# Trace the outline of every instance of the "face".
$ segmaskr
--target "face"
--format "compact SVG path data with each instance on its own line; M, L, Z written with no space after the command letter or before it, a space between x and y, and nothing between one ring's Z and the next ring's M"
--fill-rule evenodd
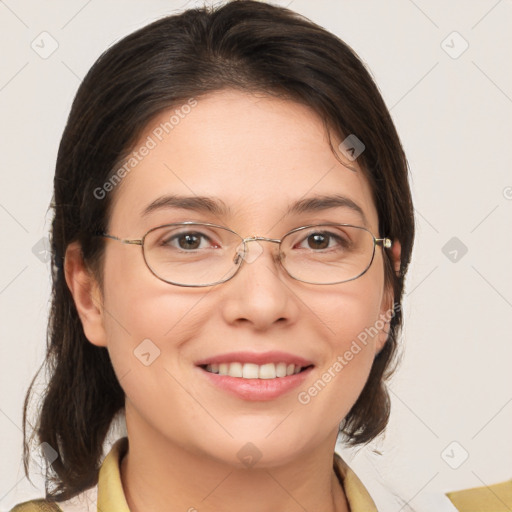
M238 451L250 441L262 455L259 464L271 466L315 450L323 442L335 443L338 426L358 397L368 377L374 357L386 340L382 319L392 305L384 286L383 249L377 246L372 265L364 275L352 281L331 285L306 284L290 278L275 259L277 245L269 242L247 243L253 256L229 282L199 289L175 286L159 280L146 267L140 246L106 240L102 304L96 321L81 312L86 334L91 343L107 347L117 376L126 395L126 410L134 429L150 432L193 453L231 464L239 464ZM139 239L153 227L180 221L209 222L226 226L245 237L256 235L277 239L298 226L334 222L364 226L379 238L377 214L368 183L360 170L346 168L332 154L322 121L308 108L289 101L231 91L220 91L198 99L195 107L185 109L168 134L160 128L174 112L165 112L151 124L135 148L140 148L151 139L156 142L116 187L108 232L123 239ZM307 370L293 376L254 380L212 374L199 364L213 363L253 363L241 371L272 371L272 365L261 368L262 363L294 363ZM163 205L143 214L146 207L165 196L207 197L225 207L222 211ZM344 196L359 206L362 213L343 205L291 213L289 208L299 200L332 195ZM334 148L342 141L333 138Z

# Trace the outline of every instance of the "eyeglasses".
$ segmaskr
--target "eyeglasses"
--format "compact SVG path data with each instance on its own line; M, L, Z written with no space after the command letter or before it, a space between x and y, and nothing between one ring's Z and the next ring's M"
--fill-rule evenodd
M289 276L301 282L313 284L337 284L357 279L369 269L374 259L376 245L389 249L393 242L388 238L377 238L366 228L345 224L331 224L309 225L295 228L279 239L256 236L243 238L232 230L220 225L186 221L152 228L139 240L124 239L105 233L99 235L125 244L140 245L146 265L157 278L170 284L187 287L203 287L216 285L228 281L236 275L245 260L250 264L263 250L259 243L256 257L249 255L248 242L266 241L278 244L279 251L276 258Z

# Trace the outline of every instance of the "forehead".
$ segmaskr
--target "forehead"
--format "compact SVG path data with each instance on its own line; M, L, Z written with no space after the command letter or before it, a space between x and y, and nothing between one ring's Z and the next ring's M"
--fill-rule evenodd
M292 204L319 197L334 196L345 198L363 210L360 216L354 207L337 207L338 213L343 211L347 220L377 230L377 216L368 182L355 162L348 162L351 168L345 166L336 159L329 146L328 137L322 120L309 108L294 102L267 96L224 90L184 102L162 113L150 123L134 148L135 153L127 163L121 184L115 189L110 228L126 233L153 227L158 220L178 211L169 207L147 208L152 204L166 202L161 198L168 196L212 198L221 208L213 214L232 228L250 226L251 230L266 230L280 222L290 221L311 213L297 208L287 212ZM331 134L333 145L336 149L340 140Z

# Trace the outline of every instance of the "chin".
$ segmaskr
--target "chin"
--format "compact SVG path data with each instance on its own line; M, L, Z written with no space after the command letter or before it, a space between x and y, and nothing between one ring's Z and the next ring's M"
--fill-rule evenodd
M295 430L296 436L288 432L283 432L284 436L280 436L272 439L273 434L267 436L268 432L262 433L258 432L256 433L248 432L244 435L233 439L226 439L223 443L215 442L209 445L207 452L211 458L217 460L219 463L229 465L239 469L243 468L248 469L259 469L277 467L290 463L299 455L303 447L303 433L299 434L299 429ZM215 445L215 451L211 450ZM287 438L285 443L283 437Z

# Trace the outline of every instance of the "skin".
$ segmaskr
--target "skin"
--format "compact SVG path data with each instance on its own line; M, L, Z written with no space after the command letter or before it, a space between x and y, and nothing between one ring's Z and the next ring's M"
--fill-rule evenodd
M103 292L82 262L78 245L70 244L66 256L66 276L89 342L108 349L117 376L125 393L129 450L121 465L122 482L131 511L155 510L244 511L248 512L321 510L327 512L348 510L344 492L332 469L338 426L358 397L368 377L374 357L386 341L388 324L306 405L299 403L296 394L312 385L343 354L362 331L371 326L392 307L392 294L384 288L383 249L378 246L372 266L362 277L350 282L326 286L301 283L288 276L274 259L276 245L262 242L263 253L225 284L204 288L182 288L160 281L146 268L140 247L106 241ZM141 238L149 229L166 223L192 220L224 224L244 236L257 235L278 238L297 226L334 220L363 226L359 215L346 207L298 215L286 215L287 206L298 199L336 192L352 199L363 209L369 230L378 237L378 219L368 183L361 171L347 169L331 153L323 123L311 109L289 101L225 90L199 98L197 106L126 176L116 190L108 232L122 238ZM270 350L288 351L312 361L316 366L304 385L273 400L261 402L243 400L211 386L193 363L205 357L238 350L260 352ZM142 218L141 210L164 193L217 197L232 208L232 216L220 217L207 213L165 208ZM147 337L160 349L160 356L145 367L132 352ZM251 469L244 466L236 454L247 442L254 443L262 457ZM170 118L166 111L148 127L141 144L158 124ZM391 250L398 270L400 246L395 242ZM333 137L334 148L341 141Z

